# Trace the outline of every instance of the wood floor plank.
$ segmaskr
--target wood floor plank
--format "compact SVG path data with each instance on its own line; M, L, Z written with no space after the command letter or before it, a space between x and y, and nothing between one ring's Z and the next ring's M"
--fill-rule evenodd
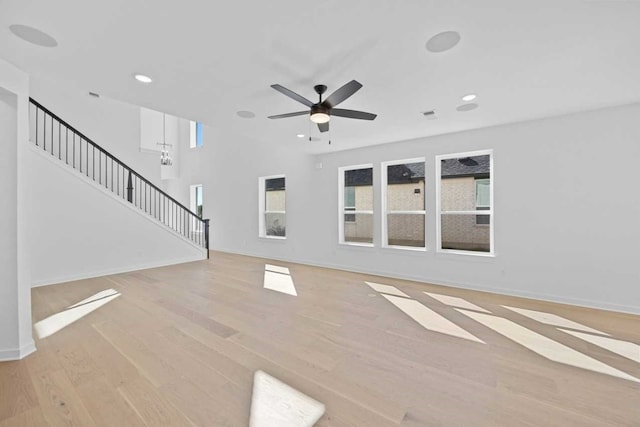
M109 384L106 378L98 378L81 384L76 388L84 404L94 421L96 426L130 426L132 427L145 426L145 424L139 416L119 392Z
M38 401L31 377L28 371L26 364L16 361L10 362L0 362L0 421L7 419L34 408L38 406Z
M158 426L184 426L195 425L183 414L150 383L141 377L136 379L118 387L118 390L125 399L147 426L151 427Z
M49 425L45 419L40 408L36 407L4 420L0 421L0 427L41 427Z
M42 413L48 425L53 426L94 426L96 425L87 410L72 383L64 371L56 371L38 374L34 380Z

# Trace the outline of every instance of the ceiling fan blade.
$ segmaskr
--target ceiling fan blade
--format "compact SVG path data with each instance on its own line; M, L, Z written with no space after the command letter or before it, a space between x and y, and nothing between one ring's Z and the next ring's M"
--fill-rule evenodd
M327 105L332 108L336 106L351 96L361 88L362 88L362 84L356 81L357 80L352 80L341 87L332 93L323 103Z
M309 111L298 111L300 112L295 112L282 114L270 116L267 117L271 119L276 119L292 117L305 115L309 115Z
M312 102L298 94L278 84L274 84L270 86L276 90L285 95L309 107L313 106L313 102Z
M349 118L354 119L369 120L373 120L378 116L375 114L361 111L344 109L331 109L331 115L334 116Z
M327 123L318 123L318 127L320 131L321 132L325 132L329 131L329 122L325 122Z

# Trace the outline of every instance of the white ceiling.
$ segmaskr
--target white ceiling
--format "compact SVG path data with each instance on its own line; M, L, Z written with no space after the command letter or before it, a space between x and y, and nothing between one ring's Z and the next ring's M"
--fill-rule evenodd
M0 0L0 56L35 76L45 76L86 91L200 121L220 129L222 135L241 134L257 142L288 142L304 151L317 152L358 147L640 101L640 0L465 1L439 0L324 0L222 1L66 0ZM276 82L314 101L313 84L327 84L329 93L353 78L365 86L339 107L369 111L380 115L374 122L332 118L331 145L298 140L296 133L309 134L310 122L306 116L272 121L266 116L305 109L268 86ZM53 36L60 44L54 48L35 47L12 35L7 27L13 24L31 25ZM425 44L430 37L446 29L460 32L462 41L451 51L436 54L426 51ZM462 95L474 91L480 108L467 112L456 112ZM131 78L135 71L153 76L154 84L142 85ZM234 113L247 109L257 114L255 119L241 119ZM438 120L425 120L420 112L435 108Z

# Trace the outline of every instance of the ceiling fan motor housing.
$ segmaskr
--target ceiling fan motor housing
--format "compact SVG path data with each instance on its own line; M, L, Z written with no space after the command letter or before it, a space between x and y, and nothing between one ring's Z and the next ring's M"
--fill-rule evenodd
M330 108L325 107L321 104L315 104L311 107L310 114L311 115L317 114L319 113L323 113L329 115L330 115Z

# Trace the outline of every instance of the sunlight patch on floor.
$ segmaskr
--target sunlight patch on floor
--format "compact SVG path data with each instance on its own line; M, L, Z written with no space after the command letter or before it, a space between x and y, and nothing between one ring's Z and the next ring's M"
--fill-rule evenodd
M605 333L581 324L554 314L532 310L507 306L501 306L538 322L554 326L572 329L604 335L609 335Z
M249 427L311 427L321 418L325 411L325 406L321 403L262 371L258 370L254 375L250 420Z
M265 264L265 271L269 271L283 274L290 275L290 271L287 267L277 266L269 264Z
M34 328L38 337L42 339L52 335L69 325L108 303L121 295L119 292L111 289L98 293L84 300L69 307L63 311L50 316L34 324Z
M423 293L437 300L443 304L454 307L468 309L482 312L487 313L491 312L474 304L462 298L451 296L433 293L423 291Z
M381 295L426 329L431 331L440 333L477 342L485 344L484 342L439 314L433 311L417 301L410 299L387 295Z
M85 299L75 304L68 307L66 308L72 308L91 302L104 298L118 294L117 290L112 289L108 289L97 293L92 296Z
M492 315L484 314L460 309L456 309L457 311L530 350L539 355L556 362L632 381L640 382L640 380L575 350L517 324L509 320Z
M389 285L380 284L371 282L365 282L367 285L376 291L381 293L386 294L410 298L409 296L400 290L393 286Z
M290 275L288 268L266 264L265 267L263 288L290 295L297 296L297 292L293 281Z
M636 362L640 363L640 345L633 343L612 338L588 334L580 332L563 329L559 329L562 331L583 340Z

